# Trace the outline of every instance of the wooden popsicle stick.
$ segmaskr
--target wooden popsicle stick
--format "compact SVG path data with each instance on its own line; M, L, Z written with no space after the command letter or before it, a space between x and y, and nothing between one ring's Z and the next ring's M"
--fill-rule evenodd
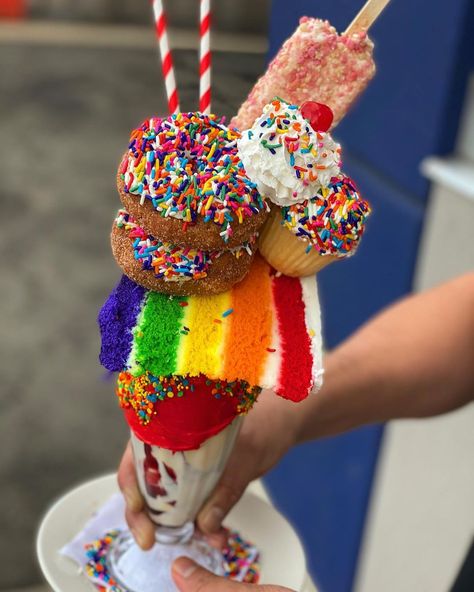
M344 32L344 35L348 35L362 31L367 31L381 13L390 0L367 0L366 4L362 8Z

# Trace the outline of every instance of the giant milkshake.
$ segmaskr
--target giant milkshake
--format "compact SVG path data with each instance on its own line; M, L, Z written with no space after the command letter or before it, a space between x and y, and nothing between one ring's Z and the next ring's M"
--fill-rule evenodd
M256 252L258 231L269 213L266 202L246 175L237 148L238 131L227 129L218 117L186 112L165 119L151 118L132 132L129 147L121 162L117 179L122 206L112 226L112 251L124 274L98 314L102 340L100 361L109 371L118 372L116 392L130 429L138 482L150 517L156 526L156 546L148 553L140 551L129 534L120 536L110 551L109 566L116 580L129 591L173 590L169 567L173 558L185 553L216 573L221 573L220 555L193 532L196 514L222 474L239 430L241 417L251 409L263 387L295 402L303 399L322 382L320 312L315 278L289 278L275 272Z

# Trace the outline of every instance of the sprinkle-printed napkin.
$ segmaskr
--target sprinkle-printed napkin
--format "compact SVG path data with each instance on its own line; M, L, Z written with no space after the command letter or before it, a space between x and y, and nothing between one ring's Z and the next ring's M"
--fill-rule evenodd
M108 572L105 559L109 546L122 530L128 529L124 517L125 509L123 497L116 493L91 517L80 532L58 552L78 563L86 577L102 592L125 592L113 581ZM229 531L228 545L223 551L223 559L225 576L236 581L251 583L258 583L260 570L258 549L250 543L241 538L237 531Z

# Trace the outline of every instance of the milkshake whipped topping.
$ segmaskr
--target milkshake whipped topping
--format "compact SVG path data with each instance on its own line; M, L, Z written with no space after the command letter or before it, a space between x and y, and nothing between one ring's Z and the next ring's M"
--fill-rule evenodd
M281 206L288 206L313 198L322 187L326 187L334 177L340 173L341 146L336 143L328 132L315 130L296 105L290 105L280 99L275 99L264 107L262 115L257 118L251 129L244 131L238 142L239 152L247 174L256 185L260 193L275 204Z

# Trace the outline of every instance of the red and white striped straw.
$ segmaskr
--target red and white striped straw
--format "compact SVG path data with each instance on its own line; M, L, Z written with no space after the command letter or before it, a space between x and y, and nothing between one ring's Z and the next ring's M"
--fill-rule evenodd
M155 22L155 27L156 35L158 40L163 73L168 103L168 109L170 114L178 113L180 110L172 57L169 46L167 30L167 23L166 14L164 10L162 0L153 0L153 7Z
M210 7L210 0L200 0L200 95L199 108L202 113L210 113L211 107L211 62L210 39L210 26L211 22Z

